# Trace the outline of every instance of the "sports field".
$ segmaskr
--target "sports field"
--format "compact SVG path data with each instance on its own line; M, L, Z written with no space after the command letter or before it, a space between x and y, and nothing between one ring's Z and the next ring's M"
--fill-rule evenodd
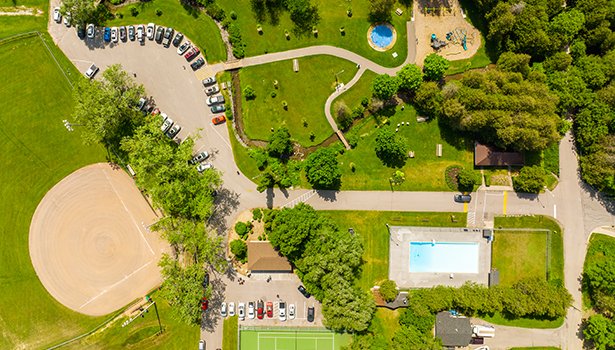
M337 350L349 343L351 339L349 335L334 333L325 329L277 328L279 329L261 328L253 328L240 330L240 346L241 350Z

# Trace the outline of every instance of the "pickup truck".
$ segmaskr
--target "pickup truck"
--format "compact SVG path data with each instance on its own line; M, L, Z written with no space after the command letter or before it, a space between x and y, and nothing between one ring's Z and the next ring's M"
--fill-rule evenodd
M495 337L495 328L492 326L476 325L472 325L472 332L474 336L478 337L487 338L491 338Z

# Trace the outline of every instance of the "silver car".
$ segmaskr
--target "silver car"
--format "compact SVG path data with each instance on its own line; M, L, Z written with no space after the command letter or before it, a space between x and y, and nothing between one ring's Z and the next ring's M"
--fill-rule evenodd
M202 163L197 166L197 171L200 173L204 172L206 170L214 168L212 163ZM233 312L233 315L230 316L233 316L234 314ZM230 315L230 313L228 314ZM230 305L229 306L230 308ZM233 306L234 308L234 305Z
M138 41L142 43L144 42L145 34L145 29L143 25L138 25L137 28L137 37Z
M172 119L167 117L165 114L163 122L161 126L161 131L163 132L167 132L171 127L174 123Z
M213 85L213 86L206 88L205 91L207 95L211 95L215 94L219 92L219 89L217 85Z
M225 101L223 96L222 95L218 95L216 96L212 96L207 99L206 102L208 106L211 106L215 104L223 104Z

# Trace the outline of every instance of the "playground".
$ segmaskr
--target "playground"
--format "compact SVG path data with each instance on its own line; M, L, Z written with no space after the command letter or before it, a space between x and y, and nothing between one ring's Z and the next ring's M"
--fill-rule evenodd
M241 327L240 334L240 350L339 350L343 346L348 345L351 336L334 333L325 329L319 328L311 328L309 329L295 328Z
M422 63L425 57L431 53L436 52L450 61L470 58L476 53L481 45L481 41L480 32L469 23L459 4L458 0L421 0L414 3L415 26L417 41L417 47L416 62Z

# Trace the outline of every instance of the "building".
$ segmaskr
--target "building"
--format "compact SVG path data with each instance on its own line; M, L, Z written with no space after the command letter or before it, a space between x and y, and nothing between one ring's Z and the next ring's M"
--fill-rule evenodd
M520 152L511 152L499 150L497 148L475 142L474 157L474 165L477 167L495 167L518 166L524 166L524 155Z
M472 339L472 328L470 323L470 319L464 316L453 316L450 312L442 311L436 315L435 335L442 341L442 345L446 347L467 347L470 343Z
M271 245L269 241L251 241L247 243L248 249L248 269L253 273L277 273L292 272L292 267L286 258L280 255Z

